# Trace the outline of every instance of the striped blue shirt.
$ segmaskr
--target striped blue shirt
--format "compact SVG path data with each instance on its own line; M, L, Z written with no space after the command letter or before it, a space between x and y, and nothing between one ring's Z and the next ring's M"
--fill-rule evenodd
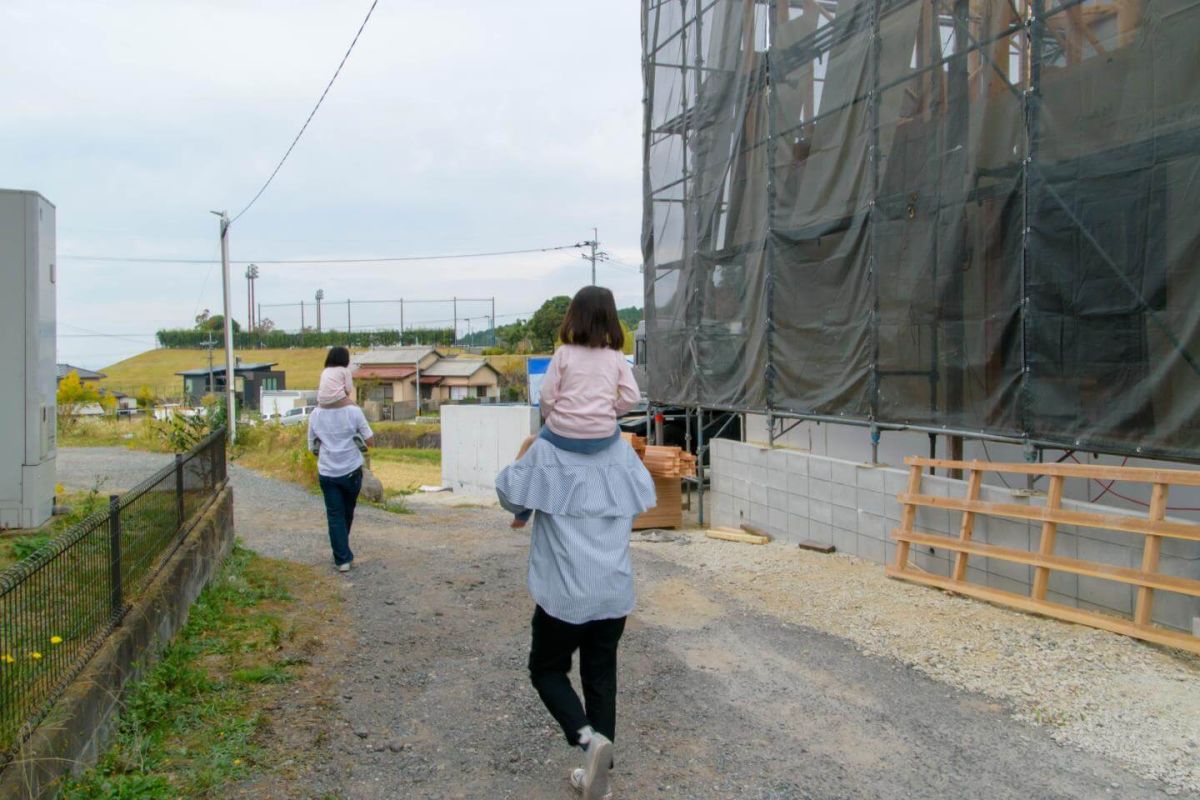
M629 546L633 517L656 504L652 479L630 446L622 440L595 454L567 452L539 438L521 460L503 470L496 480L500 503L513 514L528 509L536 510L532 527L527 582L532 598L552 617L575 624L627 616L634 608L634 588Z

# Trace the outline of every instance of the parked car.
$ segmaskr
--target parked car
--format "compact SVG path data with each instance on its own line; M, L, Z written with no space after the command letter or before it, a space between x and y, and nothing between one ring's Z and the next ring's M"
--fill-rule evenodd
M279 423L286 426L295 425L306 424L309 417L316 406L304 406L286 410L279 418Z

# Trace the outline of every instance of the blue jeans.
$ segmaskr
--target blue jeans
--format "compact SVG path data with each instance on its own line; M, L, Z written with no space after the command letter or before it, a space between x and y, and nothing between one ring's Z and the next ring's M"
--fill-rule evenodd
M327 516L329 537L335 564L339 566L353 561L354 557L349 545L349 536L357 500L362 484L363 472L361 467L348 475L337 477L319 476L319 482L324 498Z

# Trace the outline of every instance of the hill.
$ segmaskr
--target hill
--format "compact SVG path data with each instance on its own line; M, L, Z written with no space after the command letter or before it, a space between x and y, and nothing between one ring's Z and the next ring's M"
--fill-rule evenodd
M204 367L208 364L207 351L200 349L158 349L148 351L99 370L108 376L103 385L116 390L133 393L143 386L149 386L159 397L177 397L182 392L182 379L174 373L186 370ZM317 387L327 350L323 348L293 348L289 349L255 349L234 351L245 363L266 362L278 362L278 368L286 371L286 387L296 389L313 389ZM223 365L223 351L214 350L214 366Z

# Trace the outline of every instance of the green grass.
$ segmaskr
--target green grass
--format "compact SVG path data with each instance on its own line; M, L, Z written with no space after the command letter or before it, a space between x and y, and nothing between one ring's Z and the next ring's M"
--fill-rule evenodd
M75 492L60 494L58 498L59 503L71 508L71 513L55 517L39 528L27 531L15 531L7 533L0 539L0 569L27 558L56 537L93 514L107 507L108 499L102 495L98 487L88 492Z
M309 567L264 559L238 546L192 608L188 624L141 681L134 686L120 717L114 742L95 767L68 783L62 796L67 800L147 800L170 797L217 798L226 795L222 788L270 768L272 761L261 740L267 723L269 687L297 680L302 660L281 658L278 650L295 636L293 589L306 592L313 579Z
M100 369L107 376L102 385L132 394L143 386L148 386L157 397L179 397L182 393L182 378L175 373L207 366L207 351L188 349L154 349ZM238 350L234 352L245 362L268 363L277 362L277 368L286 372L286 386L291 389L316 389L327 352L326 348L296 348L289 349ZM217 363L223 363L223 354L218 350L214 354Z

